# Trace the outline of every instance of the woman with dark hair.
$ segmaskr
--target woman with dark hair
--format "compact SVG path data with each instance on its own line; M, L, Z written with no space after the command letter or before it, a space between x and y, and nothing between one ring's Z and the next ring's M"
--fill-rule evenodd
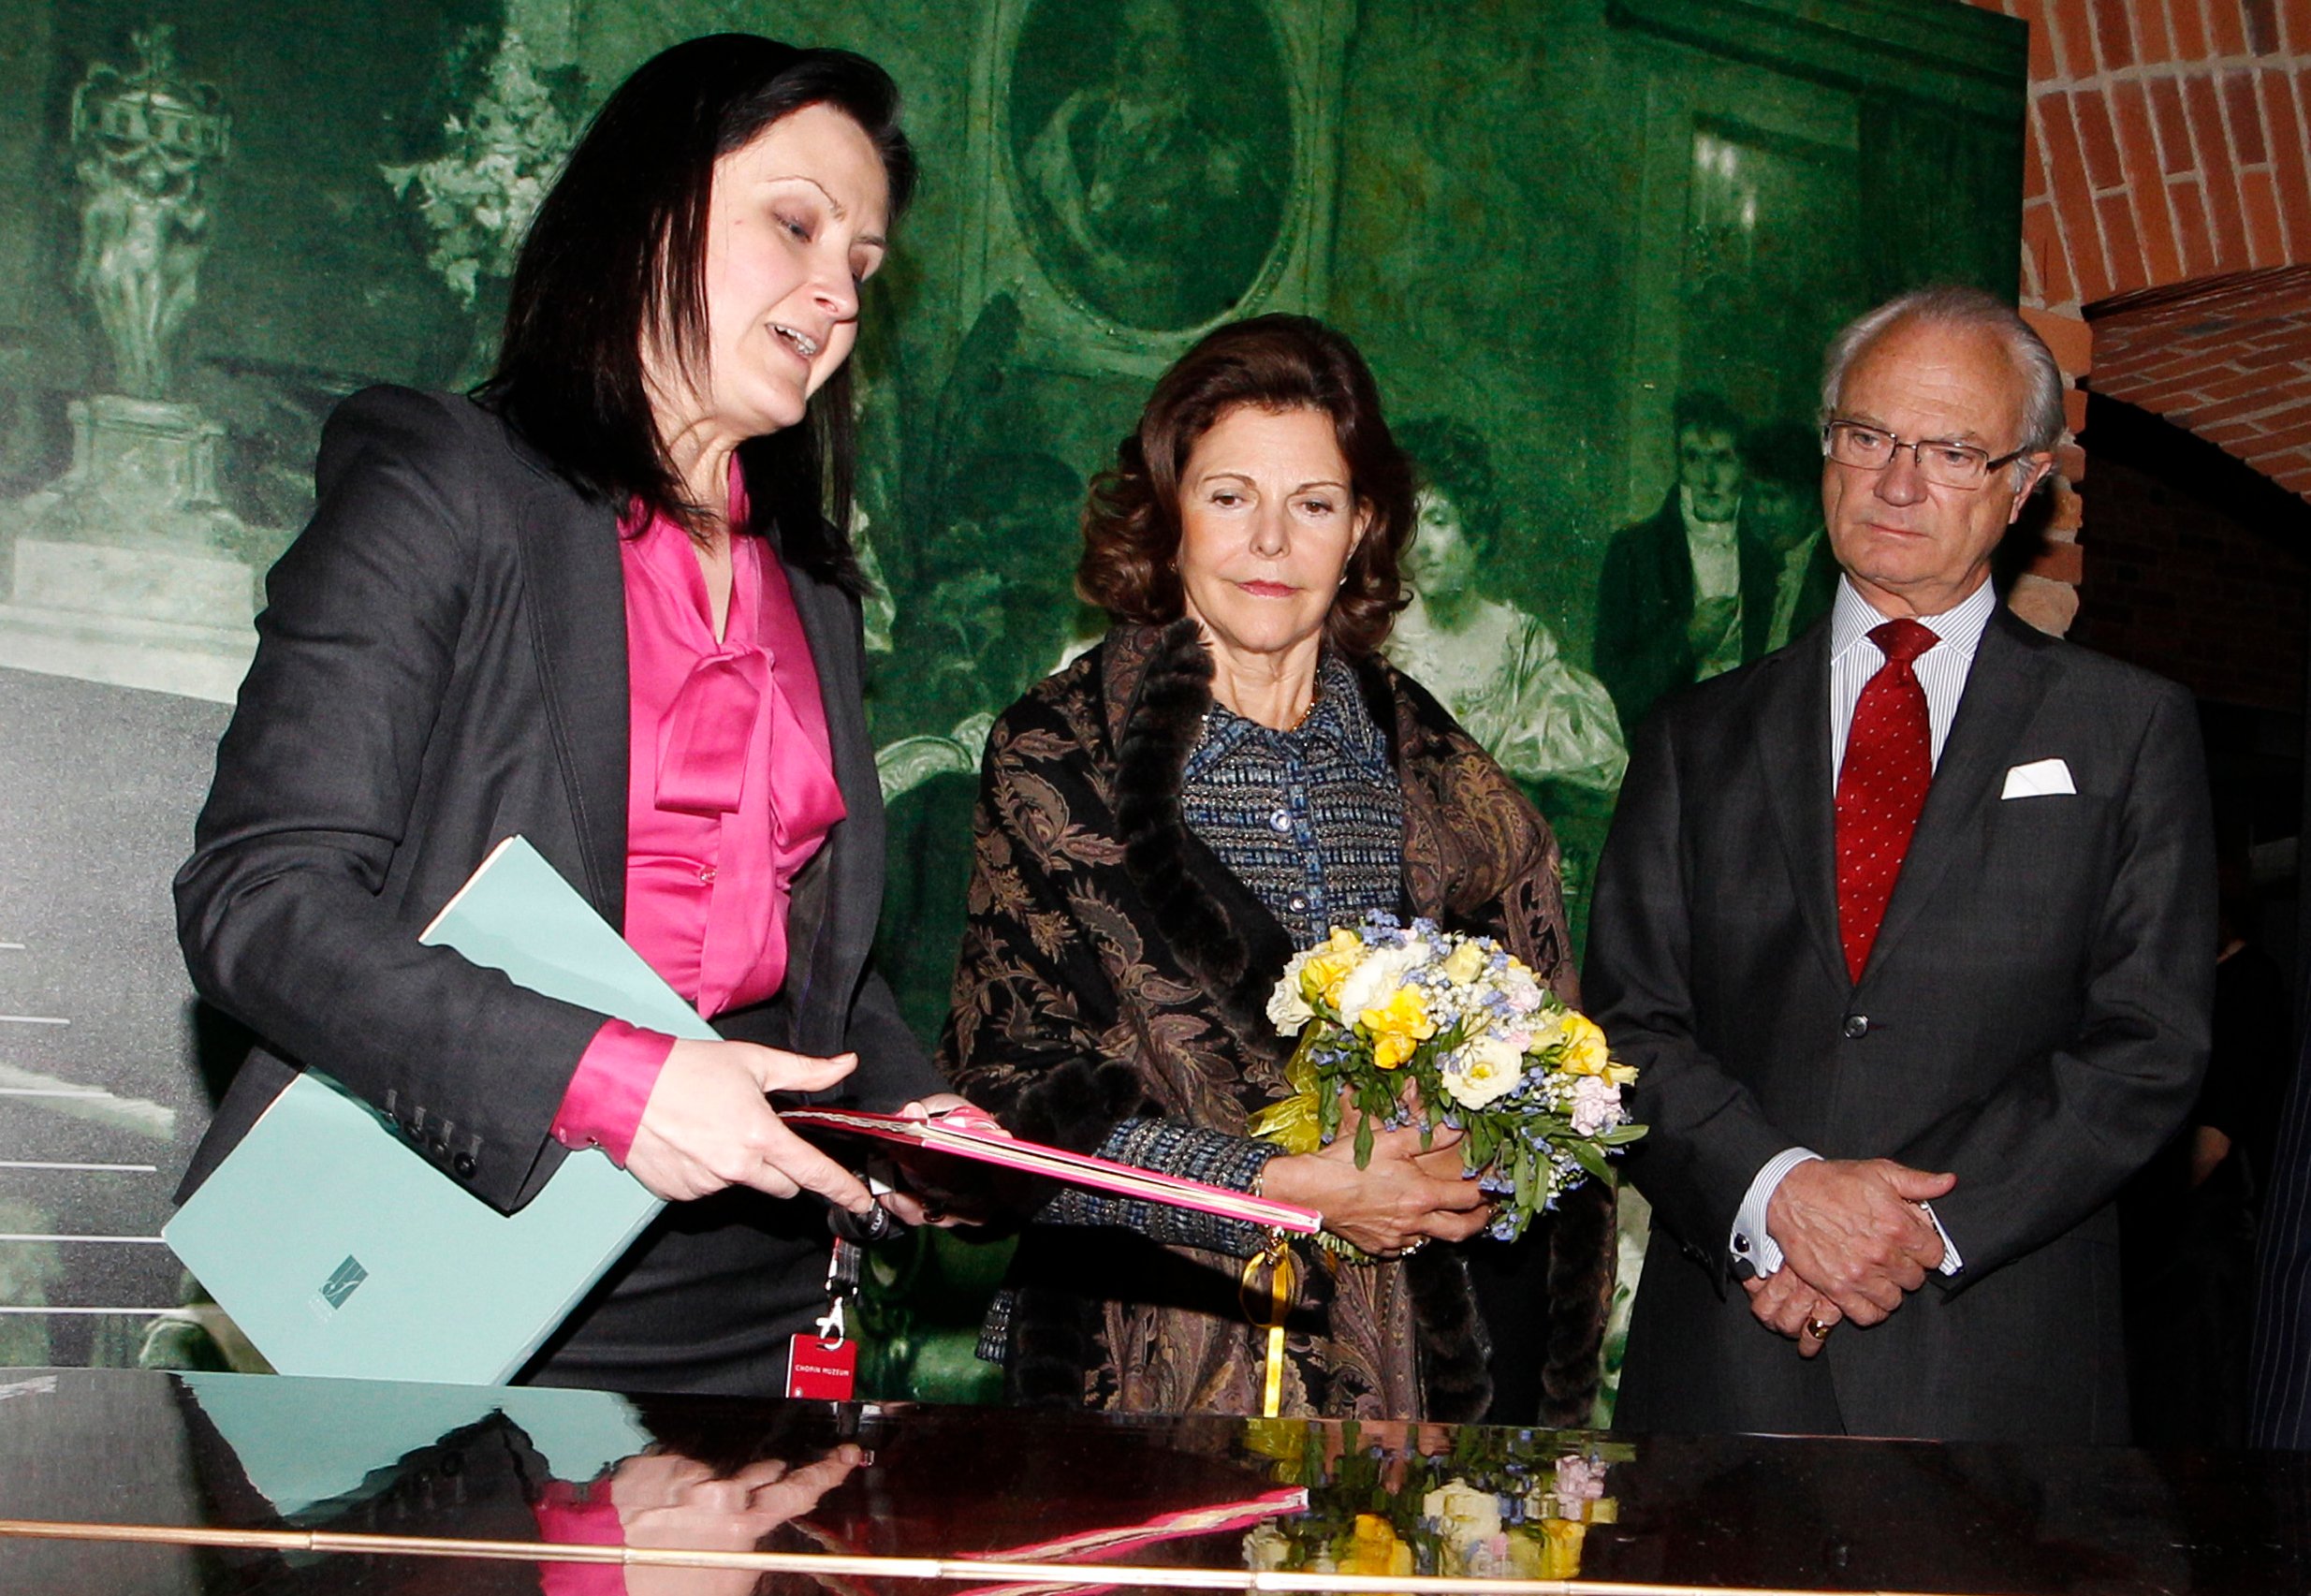
M384 1113L448 1177L506 1212L531 1199L572 1149L597 1145L671 1205L543 1351L528 1378L626 1390L776 1393L788 1339L818 1311L828 1241L823 1204L867 1212L867 1189L779 1121L766 1092L830 1093L893 1109L941 1086L866 963L882 885L883 817L862 710L859 579L846 539L851 454L846 374L864 281L880 266L914 175L889 78L861 57L730 35L682 43L642 66L605 104L541 207L517 266L499 369L474 399L373 388L341 405L323 434L313 520L270 575L259 641L177 890L181 937L197 989L258 1035L186 1178L195 1187L301 1067L320 1068ZM523 834L727 1039L677 1042L527 991L417 936L501 839Z
M1282 1095L1289 1050L1265 1009L1290 953L1373 912L1419 916L1497 937L1570 1000L1575 993L1549 829L1511 781L1421 688L1377 657L1400 602L1398 564L1412 529L1412 484L1363 359L1345 337L1305 316L1270 315L1217 329L1165 373L1086 508L1079 589L1114 622L1100 646L1031 690L995 724L983 766L969 919L941 1062L959 1089L1021 1135L1310 1207L1361 1258L1309 1249L1287 1336L1286 1412L1365 1418L1478 1419L1490 1403L1489 1343L1459 1248L1490 1216L1450 1131L1424 1152L1417 1130L1381 1130L1361 1171L1347 1135L1319 1153L1294 1156L1246 1135L1251 1117ZM1264 1347L1237 1304L1242 1265L1267 1238L1234 1222L1067 1193L1028 1228L982 1342L1017 1398L1134 1411L1260 1410ZM1554 1265L1547 1341L1501 1351L1542 1370L1548 1423L1587 1422L1610 1273L1611 1194L1586 1187L1551 1226Z
M1628 758L1613 704L1602 682L1566 662L1554 634L1542 620L1483 590L1479 583L1497 548L1502 519L1490 460L1482 438L1459 421L1429 417L1408 423L1398 433L1420 471L1417 535L1405 562L1412 592L1387 644L1390 661L1421 681L1512 775L1526 783L1558 783L1609 796L1616 790Z

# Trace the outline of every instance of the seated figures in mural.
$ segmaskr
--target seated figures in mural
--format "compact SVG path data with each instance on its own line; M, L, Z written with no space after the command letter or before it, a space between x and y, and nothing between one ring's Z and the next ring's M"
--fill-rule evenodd
M1489 1208L1449 1130L1425 1153L1417 1129L1380 1130L1363 1171L1347 1135L1318 1154L1290 1155L1246 1134L1251 1116L1284 1095L1290 1048L1264 1010L1291 953L1372 912L1420 915L1494 936L1571 1001L1577 995L1549 828L1513 782L1422 688L1378 657L1399 600L1398 562L1413 515L1409 464L1390 438L1364 360L1340 335L1306 317L1269 315L1210 332L1163 377L1086 510L1079 587L1113 622L1100 646L1031 689L996 722L983 768L968 921L941 1062L958 1086L1019 1134L1305 1205L1369 1259L1304 1267L1281 1393L1286 1412L1346 1416L1474 1419L1489 1409L1488 1339L1459 1245L1485 1227ZM1239 1274L1267 1238L1235 1223L1069 1194L1028 1228L983 1341L1017 1398L1134 1411L1260 1411L1265 1353L1238 1305ZM1497 1351L1544 1374L1548 1423L1585 1422L1594 1386L1612 1233L1610 1191L1592 1182L1533 1235L1548 1251L1514 1283L1536 1296L1556 1285L1548 1331Z
M1411 599L1396 622L1386 649L1391 661L1422 682L1505 769L1525 783L1558 781L1609 793L1617 787L1627 757L1612 700L1600 681L1563 660L1554 634L1542 620L1478 591L1477 576L1494 551L1500 520L1491 465L1483 443L1470 429L1445 419L1423 419L1401 428L1397 436L1423 474L1416 534L1406 552Z
M1716 394L1689 392L1674 407L1678 480L1656 514L1617 533L1607 549L1598 591L1594 666L1616 706L1622 727L1632 735L1656 701L1669 692L1729 670L1769 651L1763 641L1774 616L1782 556L1758 535L1745 500L1750 473L1740 448L1741 421Z
M501 360L479 401L375 388L343 404L323 436L314 519L271 575L259 642L177 891L183 944L198 990L263 1038L240 1071L186 1180L197 1184L301 1066L322 1068L399 1123L420 1152L501 1210L520 1208L573 1149L597 1145L673 1205L547 1347L531 1378L611 1389L776 1393L789 1340L822 1308L827 1205L868 1212L867 1188L782 1124L766 1091L828 1091L876 1108L950 1102L866 960L881 897L884 822L862 708L859 588L847 525L849 356L864 282L881 263L914 170L888 77L860 57L730 35L683 43L644 66L608 99L540 210L517 266ZM417 936L499 840L522 833L728 1040L674 1041L524 991ZM822 513L822 460L832 468L832 519Z

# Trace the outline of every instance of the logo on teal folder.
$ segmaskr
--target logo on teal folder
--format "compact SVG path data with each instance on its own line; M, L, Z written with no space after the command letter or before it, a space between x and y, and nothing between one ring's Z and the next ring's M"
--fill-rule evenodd
M319 1289L319 1295L331 1310L340 1310L357 1288L369 1278L369 1271L354 1257L348 1254Z

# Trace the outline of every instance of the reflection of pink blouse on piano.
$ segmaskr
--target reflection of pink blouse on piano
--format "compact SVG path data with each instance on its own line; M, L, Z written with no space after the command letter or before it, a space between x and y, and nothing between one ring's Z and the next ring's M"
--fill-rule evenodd
M759 537L731 537L732 588L723 637L714 637L705 580L687 532L660 516L636 533L632 520L621 523L630 684L630 735L625 938L704 1017L763 1001L780 990L787 966L786 923L792 880L843 815L816 672L783 567ZM574 1075L552 1131L566 1146L600 1145L622 1164L672 1039L611 1020L596 1035Z

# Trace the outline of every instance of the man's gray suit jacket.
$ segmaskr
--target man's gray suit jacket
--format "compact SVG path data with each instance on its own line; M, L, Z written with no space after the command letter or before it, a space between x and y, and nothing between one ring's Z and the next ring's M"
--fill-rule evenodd
M2040 634L2001 608L1987 625L1872 958L1858 984L1849 979L1836 933L1827 620L1787 649L1673 698L1638 737L1598 879L1584 985L1617 1055L1642 1070L1633 1108L1653 1130L1629 1159L1630 1178L1655 1207L1655 1222L1628 1346L1618 1420L1635 1429L1830 1432L2046 1442L2126 1439L2114 1192L2171 1134L2191 1105L2207 1052L2215 936L2210 803L2193 704L2175 684ZM1884 1156L1958 1179L1936 1208L1966 1266L1954 1279L1932 1276L1880 1326L1840 1325L1813 1361L1752 1318L1727 1251L1734 1213L1759 1166L1794 1144L1836 1159ZM2060 758L2075 793L2003 798L2010 769Z

